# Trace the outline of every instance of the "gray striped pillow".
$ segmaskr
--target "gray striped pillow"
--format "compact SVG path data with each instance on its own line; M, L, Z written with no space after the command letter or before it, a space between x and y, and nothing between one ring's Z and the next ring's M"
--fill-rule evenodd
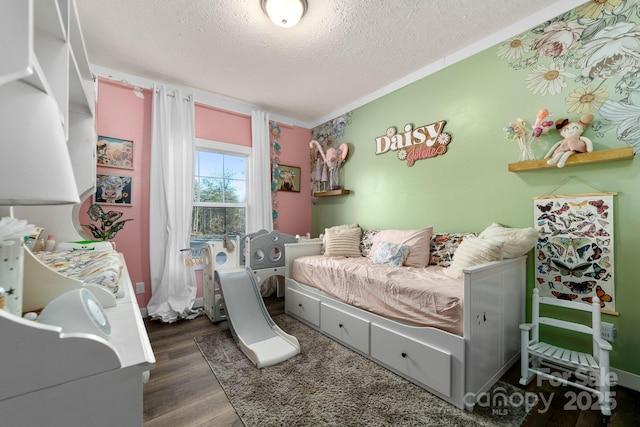
M324 256L361 257L360 246L361 231L359 227L354 228L345 228L341 229L335 228L329 228L325 229L324 241L325 245Z

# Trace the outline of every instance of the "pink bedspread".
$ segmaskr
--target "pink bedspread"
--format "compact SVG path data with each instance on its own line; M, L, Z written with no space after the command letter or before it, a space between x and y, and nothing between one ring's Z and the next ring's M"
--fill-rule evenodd
M441 266L431 266L427 268L397 267L378 265L366 257L358 258L330 257L319 255L298 258L294 260L292 268L292 278L300 283L309 285L349 304L385 317L412 323L417 325L433 327L459 335L463 335L463 280L453 279L445 275Z

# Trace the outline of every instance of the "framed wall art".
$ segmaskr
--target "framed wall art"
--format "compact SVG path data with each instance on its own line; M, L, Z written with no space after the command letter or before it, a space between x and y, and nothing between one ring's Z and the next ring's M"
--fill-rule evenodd
M279 175L276 179L276 190L281 191L300 192L300 179L301 169L298 167L282 165L278 166L279 171Z
M94 196L94 202L100 204L111 205L132 206L132 182L133 178L129 176L125 176L105 174L96 174L96 190Z
M102 136L98 136L96 151L97 155L97 166L127 169L133 169L134 151L134 141Z
M550 196L534 199L534 216L539 237L536 249L536 258L535 267L536 286L540 291L540 295L578 302L591 303L595 295L599 298L603 313L617 314L615 307L614 280L614 230L613 193L558 196Z

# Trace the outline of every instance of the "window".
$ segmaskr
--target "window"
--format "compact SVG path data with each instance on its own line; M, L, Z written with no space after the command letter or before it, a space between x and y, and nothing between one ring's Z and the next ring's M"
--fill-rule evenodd
M241 146L197 139L194 159L194 195L191 234L191 248L201 248L205 242L211 240L222 240L224 234L232 238L246 234L246 223L247 165L250 148Z

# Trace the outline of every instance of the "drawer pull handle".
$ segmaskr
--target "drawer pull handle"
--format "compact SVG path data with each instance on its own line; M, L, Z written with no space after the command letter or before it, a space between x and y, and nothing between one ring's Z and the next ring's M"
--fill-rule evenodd
M403 352L402 351L401 355L404 359L405 358L407 357L407 353Z
M338 326L341 328L343 328L343 324L341 323L340 322Z

